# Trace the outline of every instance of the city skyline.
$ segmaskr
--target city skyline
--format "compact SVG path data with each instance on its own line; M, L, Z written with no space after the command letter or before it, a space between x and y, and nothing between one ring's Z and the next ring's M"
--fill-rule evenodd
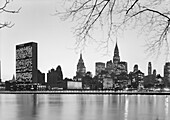
M0 30L0 48L1 72L2 81L11 79L15 71L15 45L30 42L36 42L39 44L38 53L38 67L42 72L47 73L51 68L55 68L60 64L65 78L66 77L71 78L76 75L76 67L81 49L75 50L74 48L75 38L72 32L72 26L75 24L68 21L64 22L60 20L57 16L52 15L55 11L59 4L59 1L50 1L44 0L40 2L39 0L33 2L24 0L12 1L10 8L17 8L22 7L21 11L17 14L13 15L6 14L2 14L2 21L10 21L15 24L11 29L6 28ZM115 44L117 38L119 48L120 56L121 60L127 61L128 65L128 72L132 71L135 64L138 64L140 70L147 74L147 68L148 62L152 62L152 68L157 70L157 73L163 75L163 69L166 59L162 59L148 58L148 56L145 52L145 44L144 37L138 38L137 32L135 30L131 31L127 31L120 37L114 38L114 43L111 43L109 47L109 55L103 57L103 52L97 50L98 45L92 42L83 50L83 58L87 71L91 71L95 76L95 62L105 62L111 60L113 55ZM95 33L94 36L98 36ZM102 39L101 37L97 39Z
M128 63L124 62L126 61L122 61L120 62L121 55L120 57L119 54L119 49L117 43L117 41L115 47L114 52L114 56L112 56L113 58L113 60L101 62L102 61L95 62L95 64L99 63L103 63L106 64L106 70L107 68L107 63L108 65L110 61L112 63L114 60L115 58L116 60L119 59L118 61L121 63L122 62L127 64L128 67ZM152 62L148 62L148 66L147 71L145 74L146 75L150 75L157 69L153 69L153 72L152 70ZM38 48L38 43L33 42L29 42L27 43L24 43L17 45L16 46L17 49L19 45L20 46L23 47L23 44L25 47L25 44L27 45L28 44L33 44L31 43L37 44L36 48L37 47ZM82 53L80 53L80 57L77 63L78 63L77 66L78 67L80 61L83 61ZM96 75L96 65L95 68L95 72L91 74L94 76ZM132 71L127 71L127 75L128 74L134 70L130 70ZM19 55L16 51L16 56L18 56ZM138 64L134 64L135 67L137 65L138 67ZM69 77L72 78L74 79L74 76L71 76L73 77ZM52 69L55 69L55 67L52 67ZM75 70L75 72L77 76L77 72ZM66 75L65 78L68 78ZM49 72L44 73L46 74ZM119 58L117 58L118 55ZM85 71L84 75L86 73ZM84 66L84 61L83 64ZM12 74L15 75L17 74ZM38 54L37 52L36 54ZM165 64L167 64L166 62ZM92 72L91 70L90 72ZM17 64L16 65L17 67Z

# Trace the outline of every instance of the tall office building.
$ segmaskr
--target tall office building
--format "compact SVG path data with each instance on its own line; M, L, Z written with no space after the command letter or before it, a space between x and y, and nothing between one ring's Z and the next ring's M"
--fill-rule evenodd
M118 46L116 41L116 46L115 46L113 60L113 64L118 64L120 61L119 51Z
M109 72L109 74L115 73L113 74L118 75L119 75L123 73L126 73L126 75L128 71L127 68L127 62L121 61L120 60L119 49L117 43L117 41L114 49L114 52L113 61L111 60L106 63L106 69L105 70Z
M153 70L153 75L156 76L157 72L156 74L156 69Z
M16 81L28 82L28 81L33 83L37 83L38 81L37 70L38 72L37 67L37 43L33 42L28 42L30 43L19 44L21 45L16 45Z
M113 73L117 74L115 75L120 75L122 73L127 73L127 62L124 62L120 61L119 49L117 43L117 41L115 47L114 51L113 62L112 66L113 70Z
M86 66L85 68L84 62L82 56L82 54L80 54L80 58L77 65L77 70L76 75L77 77L81 77L85 76L86 70Z
M150 61L148 64L148 75L151 75L152 73L152 65Z
M164 68L164 80L165 86L170 86L170 62L166 62L168 63L165 63Z

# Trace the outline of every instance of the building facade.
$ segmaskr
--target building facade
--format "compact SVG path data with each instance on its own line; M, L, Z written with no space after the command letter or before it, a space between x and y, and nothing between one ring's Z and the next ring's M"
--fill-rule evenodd
M148 75L151 75L152 73L152 65L150 61L148 64Z
M105 70L109 72L111 74L113 71L113 65L112 60L108 61L107 61L106 65L106 69Z
M59 65L56 69L52 69L48 71L47 76L47 85L52 88L53 87L63 88L63 75L61 69L61 68Z
M37 71L38 73L37 72L38 81L37 82L43 85L45 84L45 73L43 73L39 70Z
M105 63L100 62L96 62L95 67L95 75L99 75L97 74L102 73L100 72L105 70Z
M107 70L110 74L114 73L112 74L119 75L123 73L127 73L126 74L128 73L127 68L127 62L121 61L120 60L119 49L117 43L116 43L114 51L113 61L111 60L106 63L106 72Z
M130 72L129 74L129 78L131 82L131 85L132 87L137 89L138 88L141 86L143 86L144 78L144 73L139 70L138 71Z
M170 87L170 62L166 62L168 63L165 63L164 68L164 83L166 87Z
M37 69L37 43L33 42L28 42L30 43L19 44L21 45L16 45L16 81L29 82L33 83L37 83L38 82Z
M114 50L113 63L114 64L116 65L117 64L121 61L120 60L119 51L118 46L116 41L116 45Z
M115 71L116 75L120 75L122 73L126 73L126 75L128 71L127 70L127 62L119 62L117 66L117 69Z
M146 76L144 76L144 87L147 88L154 88L155 87L156 79L156 70L154 69L152 73L152 66L151 62L148 62L148 75Z
M103 79L103 89L113 89L114 87L114 82L110 75L108 73Z
M84 76L85 76L86 72L86 68L84 64L83 57L82 59L82 54L81 52L80 56L77 66L76 77L76 81L81 81Z

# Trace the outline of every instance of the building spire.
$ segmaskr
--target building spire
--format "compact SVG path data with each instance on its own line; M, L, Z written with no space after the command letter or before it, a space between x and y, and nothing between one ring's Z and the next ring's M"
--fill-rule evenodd
M117 44L117 40L116 39L116 43L114 51L113 62L116 63L120 62L119 49Z
M80 59L82 59L83 61L82 56L82 51L80 54Z
M15 75L13 73L12 81L15 81Z
M84 62L82 57L82 53L80 53L80 58L77 65L77 69L76 76L78 77L82 76L81 77L85 75L86 71L86 66L85 68Z
M114 53L115 54L119 55L119 51L117 43L117 40L116 43Z
M80 64L83 63L84 65L83 56L82 58L82 53L80 53L80 56L78 64L79 62Z

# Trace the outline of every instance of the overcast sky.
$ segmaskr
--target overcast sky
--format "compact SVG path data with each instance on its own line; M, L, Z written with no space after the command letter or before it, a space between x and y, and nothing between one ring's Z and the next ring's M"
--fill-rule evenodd
M60 64L65 78L66 77L72 78L76 73L76 69L77 63L79 58L80 50L74 50L75 39L72 28L74 23L72 23L69 21L62 21L56 16L52 16L55 12L56 8L60 6L60 0L13 0L8 8L16 9L22 6L22 8L18 14L8 14L0 13L0 21L10 21L15 24L11 29L5 28L0 30L0 57L2 65L2 77L3 81L7 80L12 79L13 74L15 74L15 45L30 42L38 42L38 67L42 72L47 73L51 68L55 68ZM137 64L139 65L139 69L147 75L147 66L149 61L151 61L153 68L157 69L157 73L163 74L163 67L166 59L157 59L149 57L145 51L146 48L144 47L145 43L144 37L139 37L134 29L134 31L126 31L126 32L117 38L120 55L121 61L125 61L128 62L128 71L132 71L134 65ZM83 52L83 57L87 71L91 71L94 76L95 72L95 62L106 62L109 60L113 59L113 55L115 43L111 44L109 49L110 51L107 56L103 56L103 53L99 51L96 48L97 45L94 43L90 43ZM101 34L99 33L94 33L94 35Z

